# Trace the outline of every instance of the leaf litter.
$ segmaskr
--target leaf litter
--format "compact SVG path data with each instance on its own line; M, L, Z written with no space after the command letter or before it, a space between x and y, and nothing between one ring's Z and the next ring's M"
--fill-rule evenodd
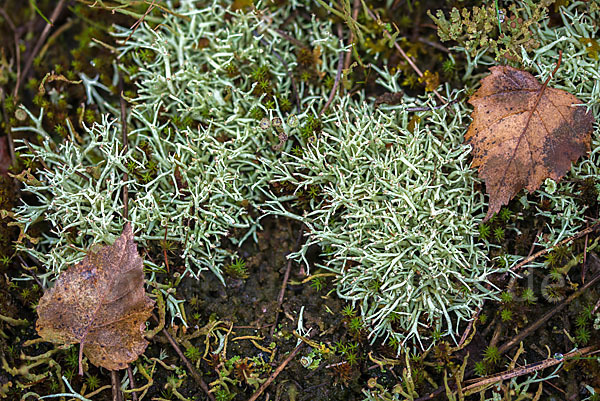
M472 167L478 168L480 178L484 180L489 198L489 209L483 221L488 220L524 188L531 192L539 188L543 181L548 177L558 182L569 170L572 163L589 151L594 118L585 106L575 106L583 102L571 94L559 89L547 87L548 82L560 64L560 58L556 69L542 85L531 73L506 66L495 66L490 68L491 74L481 80L481 86L469 100L474 107L471 124L465 136L466 141L473 146L473 157Z
M112 245L101 247L97 252L91 252L79 263L69 268L61 274L52 288L46 292L40 300L37 310L39 316L36 327L38 334L46 341L62 344L80 344L79 359L79 374L83 375L82 360L83 352L92 364L111 370L122 369L144 352L148 343L143 336L146 321L151 315L155 303L145 294L144 285L143 261L138 253L133 237L131 225L127 222L121 235Z

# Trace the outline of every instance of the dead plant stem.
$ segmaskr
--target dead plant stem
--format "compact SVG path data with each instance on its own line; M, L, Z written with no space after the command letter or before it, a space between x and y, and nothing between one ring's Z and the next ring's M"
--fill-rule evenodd
M181 350L178 344L165 328L161 331L165 336L178 355L185 365L189 371L192 377L207 395L211 401L216 401L212 393L210 393L209 388L200 375L189 361L185 356ZM153 315L154 319L157 321L159 320Z
M290 354L277 368L270 376L260 387L247 401L256 401L258 398L283 370L292 359L296 356L303 346L305 342L301 342Z
M26 77L30 70L34 60L48 36L53 25L60 15L65 5L66 0L59 0L53 12L50 17L51 24L46 24L35 45L32 51L27 59L24 67L20 76L17 80L14 90L13 97L17 100L17 95L21 85L23 81Z

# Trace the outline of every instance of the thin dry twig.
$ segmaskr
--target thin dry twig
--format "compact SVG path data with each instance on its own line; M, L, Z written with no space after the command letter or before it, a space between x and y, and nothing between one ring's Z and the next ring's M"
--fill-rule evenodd
M123 44L125 44L131 37L132 36L148 14L154 9L155 5L155 0L152 0L152 2L149 6L145 13L129 28L133 30L132 31L124 41Z
M129 380L130 389L134 391L131 392L133 401L138 401L138 399L137 392L133 389L136 389L135 381L134 379L133 372L130 365L128 365L127 368L127 372Z
M449 106L458 102L462 100L463 99L457 98L451 101L440 105L429 107L419 107L407 108L405 111L410 112L431 111L443 108L447 106Z
M285 39L297 46L301 48L307 48L309 47L299 40L291 36L284 31L280 29L274 29L274 33L275 32Z
M553 246L537 252L534 254L526 258L510 269L513 271L517 271L527 264L531 262L539 257L544 255L550 252L555 248L560 247L589 234L593 232L600 224L600 219L592 225L570 237L563 240Z
M466 380L464 383L475 382L462 389L463 393L496 383L500 381L508 380L512 378L528 374L560 364L566 359L576 357L580 357L596 353L599 351L592 346L573 351L563 355L562 358L549 358L545 360L529 364L525 366L513 369L490 376L479 379Z
M209 390L207 384L205 383L200 375L189 361L185 356L177 343L166 329L167 328L163 328L162 332L165 336L180 358L186 366L195 382L199 385L206 394L211 401L215 401L213 394ZM153 318L158 322L158 318L153 314Z
M123 93L124 88L122 76L119 76L120 109L121 125L123 148L124 153L127 153L128 149L128 143L127 120L127 114L126 105ZM127 183L129 178L126 170L123 174L123 179L125 183L123 187L122 197L123 207L123 219L127 221L128 215L128 187Z
M393 42L395 48L399 51L402 56L408 63L415 72L416 72L419 77L423 77L423 74L413 61L404 51L396 41ZM368 8L365 9L371 18L380 24L382 24L381 20L378 14L377 14ZM434 89L433 92L438 99L443 103L447 103L445 99ZM382 29L384 33L389 40L393 40L391 35L386 29Z
M474 327L474 323L483 309L482 307L478 307L474 314L472 318L469 322L467 327L460 340L457 346L461 350L463 346L464 345L466 340L469 336L470 332L473 328Z
M291 361L292 361L304 345L304 342L300 342L300 343L281 364L277 368L270 376L260 387L247 401L256 401L258 398L265 390L275 379L287 365Z
M120 390L119 382L116 371L111 370L110 373L111 378L112 398L113 401L122 401L122 393Z
M360 7L360 0L354 0L353 4L352 13L352 19L357 20ZM345 70L348 70L349 67L351 62L351 57L352 51L348 51L345 56L344 67ZM353 30L350 30L350 32L348 44L354 46L355 35L354 34Z
M169 264L167 254L167 248L166 243L167 245L167 240L168 224L166 224L165 227L164 241L163 248L163 255L165 262L167 272L168 274L170 270L169 268Z
M442 51L446 53L450 53L450 50L444 46L439 43L431 41L422 37L418 37L417 40L420 42L435 48Z
M21 261L22 265L22 266L27 272L31 273L32 278L33 277L40 289L44 289L44 287L42 283L35 272L33 267L29 267L25 261L18 252L16 255L19 260Z
M276 311L275 320L272 326L270 331L270 335L273 336L275 328L276 328L280 312L281 305L282 305L285 292L289 278L292 263L292 259L288 259L287 265L282 284L279 294L278 299L278 305ZM299 234L295 245L294 252L298 250L303 234L304 226L301 226Z
M598 274L585 284L554 308L546 313L535 322L522 331L509 341L498 348L499 353L502 354L516 344L517 344L530 334L540 327L553 316L564 308L575 299L583 294L588 289L598 281L600 280L600 274ZM593 256L595 263L599 264L597 257Z
M3 8L0 8L0 12L6 21L13 32L13 36L15 48L16 67L17 69L16 80L17 84L20 80L21 74L21 55L19 43L19 39L20 35L19 35L15 25L10 17ZM12 137L9 141L12 148L14 148L14 144L12 142ZM10 130L8 130L8 134L10 135Z
M39 58L42 59L49 48L56 40L60 35L72 27L77 21L77 19L70 19L58 28L48 39L39 53Z
M16 100L18 92L23 81L26 77L33 63L34 59L40 50L50 31L53 26L54 22L57 20L65 5L66 0L59 0L49 20L53 24L46 24L42 32L39 37L33 50L27 59L21 75L17 80L14 91L13 95Z
M15 48L15 55L17 72L16 77L17 81L19 81L21 73L21 56L19 42L19 35L15 26L12 20L4 8L0 8L0 14L2 15L12 31L13 31L13 37ZM15 148L11 130L9 128L6 132L11 160L11 165L15 162L16 158ZM5 108L3 108L3 112L5 121L8 121L8 117ZM4 102L5 97L5 93L2 91L1 97L0 101Z
M499 347L498 348L499 353L502 354L534 332L545 322L582 294L593 285L600 280L600 274L597 274L595 277L566 299L559 305L542 316L538 320L522 331L512 339ZM415 401L424 401L434 399L445 391L445 387L440 385L436 390L425 396L416 399ZM591 254L591 258L595 258L595 263L600 263L597 257ZM486 384L479 381L475 387L478 387ZM574 352L582 352L586 350L585 348ZM535 364L524 367L529 369ZM470 371L467 375L471 375L474 371ZM467 383L472 382L472 380L468 380L464 382ZM566 357L570 356L570 353L563 356ZM498 375L507 374L507 372L504 372ZM467 390L463 387L463 391ZM495 374L493 378L497 377ZM469 386L471 389L473 386Z
M327 109L332 102L334 98L338 88L342 73L344 56L344 52L340 52L335 80L332 88L330 94L326 103L319 113L317 117L321 117L322 115ZM341 43L343 43L342 34L342 28L340 24L337 25L338 35L340 38Z

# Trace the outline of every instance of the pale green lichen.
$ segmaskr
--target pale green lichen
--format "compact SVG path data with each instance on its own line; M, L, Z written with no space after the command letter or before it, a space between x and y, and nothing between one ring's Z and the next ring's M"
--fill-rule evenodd
M469 150L462 144L464 128L468 121L468 111L461 104L422 114L423 122L410 131L410 107L423 106L424 100L406 97L400 105L375 108L371 102L345 97L328 117L323 119L321 134L303 146L302 156L285 153L274 166L274 182L294 186L296 195L319 188L306 214L292 214L282 207L282 200L270 203L274 213L301 220L307 227L307 240L295 257L304 258L309 247L318 243L325 251L322 268L338 274L337 295L359 305L372 338L393 336L399 345L409 340L424 341L433 330L452 336L456 335L460 323L471 319L475 309L494 294L485 285L492 270L487 268L485 246L474 239L477 224L483 216L486 206L483 195L474 188L477 180L467 161ZM382 85L392 92L398 91L398 77L379 70Z
M129 59L121 68L135 79L138 89L129 118L128 151L123 151L118 105L111 105L101 96L106 93L91 78L83 81L89 100L109 111L99 124L83 128L84 135L76 134L68 124L71 136L57 145L42 126L43 110L38 117L31 115L31 124L14 130L31 132L39 136L40 145L20 146L21 156L43 161L48 168L37 172L34 179L23 178L25 191L35 196L34 203L17 208L16 220L29 234L33 223L46 221L51 227L37 245L22 243L18 247L39 260L47 270L41 277L50 281L65 267L83 258L85 252L94 243L111 242L121 232L123 207L121 193L126 185L129 193L128 217L132 222L138 241L150 251L170 245L185 268L183 274L198 278L201 271L209 269L222 281L221 267L235 256L221 245L226 237L234 246L254 235L259 226L260 211L270 172L259 165L260 157L272 161L280 154L273 146L280 141L276 129L262 130L255 115L257 110L270 118L278 117L286 122L304 118L304 113L293 114L293 110L302 109L303 105L284 106L284 99L293 102L291 74L297 66L294 44L279 38L267 14L235 12L217 2L197 8L196 3L183 1L176 15L168 15L156 29L143 23L126 42L131 30L117 27L117 35L124 43L119 49L121 58ZM313 18L292 27L296 38L310 48L319 48L320 53L314 60L314 74L335 74L340 42L331 32L331 24ZM324 104L329 92L315 81L298 83L298 95L304 103ZM268 80L273 102L264 102L266 94L257 95L254 91L261 80ZM156 260L146 258L146 266L153 273L164 272L166 268L163 258ZM268 13L272 17L289 14L298 4L292 1L289 6ZM259 80L256 70L265 71ZM129 180L122 180L127 171Z
M372 339L383 337L395 342L430 345L432 330L456 338L460 324L470 320L483 301L495 297L487 276L498 270L486 261L488 243L476 241L477 227L487 206L468 161L469 149L462 144L462 136L469 123L469 110L464 102L421 113L421 123L411 120L410 107L433 106L431 98L404 98L400 105L375 107L363 95L337 95L326 113L318 118L330 92L319 80L335 74L341 46L330 23L311 17L288 27L315 65L312 80L297 79L299 105L282 104L295 98L289 72L299 68L296 46L278 36L271 21L289 14L301 1L270 12L232 12L215 2L199 10L193 2L182 2L177 16L169 14L157 29L142 24L119 50L124 63L120 68L136 80L138 91L129 119L128 152L123 151L117 107L104 105L109 112L101 122L57 145L42 127L41 116L30 115L31 126L22 128L40 135L40 145L20 146L23 156L43 160L49 169L23 178L25 191L35 195L35 203L17 208L17 220L28 233L33 223L46 219L51 228L38 245L19 246L40 260L49 269L42 277L50 280L67 265L82 258L85 250L95 243L112 241L122 226L122 188L127 185L130 197L129 214L141 244L150 252L160 250L166 231L167 241L175 245L186 275L197 277L208 268L220 279L222 266L236 253L222 247L225 239L236 245L255 234L261 217L269 213L301 220L307 227L306 242L294 257L302 260L311 244L323 248L322 261L316 266L337 273L337 294L358 305ZM579 38L597 35L587 16L574 14L579 2L563 14L569 25L555 30L544 26L534 32L544 47L521 55L523 64L543 75L552 71L558 49L563 50L563 64L554 82L580 97L598 116L598 60L589 57ZM596 131L591 156L574 166L570 178L559 183L555 194L537 193L549 198L558 212L536 212L550 221L542 246L549 246L582 227L585 218L576 203L575 179L596 179L600 145ZM399 92L398 77L378 70L380 84L390 92ZM494 63L483 49L470 59L469 72L479 63ZM146 260L152 279L165 269L164 260ZM178 314L178 300L166 298L172 315ZM516 261L517 255L503 255L504 269ZM131 32L118 27L117 36L124 40ZM448 102L461 94L446 88ZM292 190L287 193L276 193L276 185ZM94 92L94 101L102 103L101 91ZM536 207L525 197L521 202L528 207Z
M139 89L130 118L129 152L125 154L120 143L120 123L114 120L118 115L104 117L102 123L86 129L83 145L72 138L56 147L37 119L32 127L18 128L35 132L43 136L43 145L34 147L35 153L24 157L40 157L51 169L39 173L43 186L26 185L25 190L38 196L38 206L22 206L17 214L27 230L30 223L43 219L52 223L52 235L43 239L38 247L30 250L54 275L67 264L80 259L91 242L110 241L123 225L119 215L123 208L119 194L126 183L130 193L129 216L143 244L162 241L167 230L167 240L177 243L186 266L186 273L196 276L202 269L209 268L221 278L220 268L229 255L219 246L223 237L238 243L254 233L258 225L256 212L251 211L261 200L267 177L257 164L260 156L272 160L278 155L271 147L278 142L276 133L260 129L257 120L250 116L251 110L259 108L267 115L284 115L277 103L270 109L262 105L261 98L248 93L259 83L253 82L252 70L266 65L273 86L280 97L292 98L291 82L288 72L277 55L283 57L290 69L296 65L293 46L270 32L269 22L256 14L234 13L216 2L209 7L196 9L192 2L183 2L178 12L183 18L168 16L157 31L143 24L120 50L122 55L129 54L138 67L131 77L137 80ZM338 40L324 33L328 30L314 20L307 23L308 29L298 29L297 38L328 52L320 59L324 69L334 69ZM303 99L322 95L314 87L302 84L298 89ZM232 63L239 64L240 74L228 76L225 69ZM142 50L151 51L154 55L150 63ZM199 40L208 40L208 47L198 48ZM98 177L90 176L87 169L98 169ZM154 261L149 264L157 270L164 262ZM122 181L123 172L131 173L128 183ZM127 37L130 30L120 29L119 37ZM95 91L91 99L101 101L99 92ZM75 169L87 179L74 174ZM242 234L231 235L238 228ZM231 15L230 22L225 22L227 14Z

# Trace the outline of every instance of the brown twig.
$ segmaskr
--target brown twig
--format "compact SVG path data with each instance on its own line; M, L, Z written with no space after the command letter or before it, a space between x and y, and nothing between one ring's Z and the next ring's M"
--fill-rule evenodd
M120 109L121 125L123 148L124 153L127 153L128 149L127 115L126 105L123 93L124 88L122 76L119 76ZM123 219L127 221L128 215L128 187L127 183L129 178L126 170L123 174L123 178L124 182L122 195L123 209Z
M476 389L480 387L488 386L497 382L506 380L535 372L562 363L564 359L583 356L599 352L592 346L573 351L566 354L561 358L550 358L521 367L479 379L469 380L464 383L475 382L462 389L463 393Z
M166 224L165 227L164 241L163 248L163 254L165 262L167 273L169 273L169 264L167 254L167 245L166 247L167 240L168 224Z
M413 61L404 51L394 39L393 43L395 48L399 51L402 56L416 73L419 77L423 77L423 74ZM371 18L377 22L377 23L382 24L381 20L378 14L375 13L367 7L365 9ZM443 103L447 103L445 99L434 89L433 92L438 99ZM391 41L393 39L390 33L386 29L382 29L387 38Z
M295 45L301 48L307 48L309 47L299 40L291 36L284 31L280 29L274 29L274 31L282 37L290 42Z
M561 241L552 247L542 250L526 258L510 269L513 271L517 271L527 264L541 256L542 256L550 252L555 248L562 246L575 240L591 233L600 225L600 220L589 227L574 235Z
M124 44L128 41L135 32L137 29L141 24L147 15L154 9L155 5L155 0L152 0L152 2L149 6L145 13L129 28L133 30L132 31L128 36L123 43Z
M467 327L460 340L457 346L459 349L463 349L462 348L465 343L465 342L474 326L474 323L478 317L480 313L483 308L479 307L475 312L472 318L469 322Z
M360 0L354 0L353 5L352 19L357 20L360 7ZM345 56L344 67L345 70L348 70L351 61L351 57L352 51L348 51ZM354 34L353 30L350 30L349 41L348 39L348 44L354 46L355 35Z
M46 24L42 32L39 37L33 50L30 54L26 62L21 75L17 80L14 91L13 95L15 99L17 99L17 95L21 85L23 81L26 77L33 63L35 57L40 50L50 31L50 30L62 11L65 5L66 0L59 0L59 1L49 19L52 24Z
M335 80L332 88L330 94L326 103L319 113L317 117L321 117L322 115L327 109L332 102L334 98L338 88L342 73L343 66L344 52L340 52ZM340 23L337 26L338 34L339 38L340 36L340 40L343 44L342 35L342 28Z
M76 19L70 19L58 28L48 39L48 40L40 51L39 54L39 58L42 59L49 48L59 36L67 30L71 28L78 20Z
M581 281L583 285L585 283L586 269L587 256L588 248L588 234L586 234L585 237L584 243L583 260L581 272Z
M19 43L19 38L20 36L17 31L16 27L8 14L4 9L5 8L0 8L0 12L6 21L13 32L13 36L15 48L15 55L17 72L16 77L16 82L20 82L21 72L21 55ZM9 138L10 146L14 149L14 145L12 142L12 138ZM9 135L10 135L10 130L7 130Z
M199 385L206 394L211 401L215 401L213 394L209 390L207 384L205 383L200 375L189 361L185 356L177 343L165 328L161 331L165 336L180 358L186 366L195 382ZM158 323L158 318L153 315L153 317Z
M417 40L420 42L428 45L442 51L446 53L450 53L450 50L444 46L439 43L435 42L433 42L422 37L418 37Z
M16 254L17 258L21 261L22 265L23 268L30 273L38 285L43 291L44 287L42 283L37 276L33 270L34 269L33 267L29 267L25 261L21 256L20 254Z
M112 401L122 401L122 393L120 390L119 382L116 371L112 370L110 372L111 379L112 397Z
M407 108L405 111L410 112L431 111L443 108L447 106L449 106L458 102L463 99L457 98L451 101L440 105L429 107L419 107Z
M277 368L270 376L260 387L247 401L256 401L258 398L265 390L275 379L287 365L298 353L301 349L305 342L301 342L290 354Z
M498 348L499 353L503 354L516 344L517 344L540 327L545 322L582 294L595 283L600 279L600 274L597 274L594 278L584 285L577 291L570 296L559 305L544 315L530 326L523 330L515 337ZM445 386L440 386L433 392L423 397L418 398L414 401L424 401L434 399L445 391ZM474 387L478 387L483 384L480 382ZM472 382L472 380L468 380L464 382L467 383ZM567 357L571 354L567 354L563 357ZM578 351L581 352L587 349L583 349ZM505 374L508 372L504 372L499 375ZM468 373L468 375L472 374L472 371ZM527 366L531 368L531 364ZM596 259L598 257L592 256ZM462 391L466 390L464 387ZM473 386L469 386L471 389Z
M502 354L536 330L544 323L557 313L566 307L570 303L585 292L590 287L600 280L600 274L598 274L585 284L554 308L542 316L535 322L522 331L509 341L502 345L498 349L499 353ZM597 257L593 257L596 259L594 263L598 263Z
M128 365L127 368L127 372L129 380L130 389L132 390L136 389L135 381L134 379L133 372L130 365ZM133 401L138 401L137 391L133 391L131 392Z
M272 326L270 331L270 335L273 336L275 328L276 328L280 312L281 307L285 293L285 292L289 278L292 263L292 259L290 258L287 263L286 269L279 294L278 299L278 303L276 311L275 320ZM294 252L296 252L300 244L303 234L304 226L301 226L299 234L294 248Z
M8 150L9 148L10 164L11 166L15 163L16 157L14 142L10 128L5 130L7 136ZM4 121L10 121L5 107L2 107L2 113L4 117ZM0 102L4 103L5 95L4 91L0 90ZM16 184L19 181L15 179Z

